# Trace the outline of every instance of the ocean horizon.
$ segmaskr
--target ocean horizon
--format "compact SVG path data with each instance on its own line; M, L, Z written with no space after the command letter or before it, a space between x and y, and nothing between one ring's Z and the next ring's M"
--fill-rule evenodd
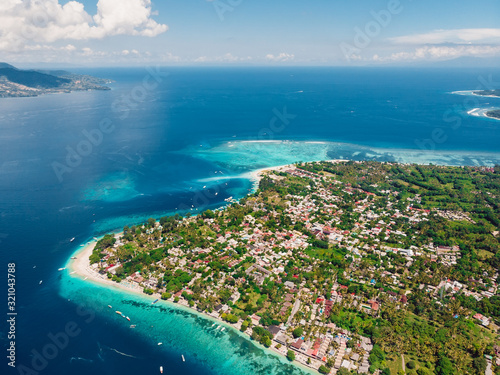
M297 162L338 159L447 165L493 166L500 164L500 121L467 113L473 109L500 108L500 99L469 94L500 73L500 69L324 68L162 68L85 69L77 72L112 79L111 91L91 91L26 98L0 99L0 242L2 264L15 263L17 279L17 363L42 374L114 374L141 371L157 373L161 364L167 374L304 374L303 370L229 329L216 333L212 327L213 321L186 309L163 303L152 305L149 298L87 282L58 271L79 248L93 237L147 220L177 213L196 213L226 206L228 198L240 199L256 188L249 173L258 169ZM55 335L64 331L68 323L76 323L79 332L53 354L46 350ZM138 326L133 330L114 310L126 311ZM6 331L0 334L3 349L9 348Z

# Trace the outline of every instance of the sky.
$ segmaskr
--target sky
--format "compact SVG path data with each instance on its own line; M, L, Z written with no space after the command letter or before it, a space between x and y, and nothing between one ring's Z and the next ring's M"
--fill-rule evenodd
M471 64L483 62L498 63L500 56L500 0L219 0L0 0L0 61L23 64L42 63L57 65L120 66L134 66L147 64L204 65L387 65L433 64L460 59Z

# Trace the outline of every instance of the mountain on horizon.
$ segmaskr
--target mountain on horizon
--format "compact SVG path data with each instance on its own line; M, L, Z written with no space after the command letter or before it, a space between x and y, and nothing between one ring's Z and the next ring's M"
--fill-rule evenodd
M53 70L19 69L12 65L4 62L0 62L0 97L19 97L36 96L46 93L67 92L89 90L111 90L105 84L110 83L110 80L95 77L88 75L76 74L63 70Z
M47 89L56 88L71 82L71 80L66 78L62 78L54 75L33 70L21 70L5 62L0 62L0 76L5 77L8 81L29 87Z

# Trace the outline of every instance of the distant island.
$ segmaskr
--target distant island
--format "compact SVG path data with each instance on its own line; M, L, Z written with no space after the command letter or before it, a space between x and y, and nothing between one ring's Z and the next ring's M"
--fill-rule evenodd
M494 110L492 110L487 112L486 115L488 117L494 118L496 119L500 119L500 110L498 109Z
M496 89L494 90L486 90L472 92L476 95L485 96L491 96L500 97L500 89Z
M74 91L99 90L110 90L110 88L104 85L112 81L87 75L76 74L61 70L22 70L6 63L0 63L0 98L11 97L32 97L50 93L68 93Z
M309 162L273 168L255 173L259 183L257 191L220 210L208 210L194 217L189 214L150 219L142 225L124 227L121 233L111 233L87 244L68 267L83 277L151 295L155 303L176 303L223 321L291 361L316 370L320 373L352 374L351 369L357 373L406 374L485 374L487 368L499 374L500 348L497 344L500 324L500 302L498 283L500 260L499 230L500 226L500 167L450 167L371 162Z

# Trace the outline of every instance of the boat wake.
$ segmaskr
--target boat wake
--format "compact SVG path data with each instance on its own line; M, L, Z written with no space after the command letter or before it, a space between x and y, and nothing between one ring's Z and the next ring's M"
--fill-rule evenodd
M108 350L113 351L120 355L128 357L133 358L139 359L140 358L129 354L128 354L121 352L116 349L109 347L103 345L104 348Z
M94 360L88 359L81 357L71 357L70 359L70 363L77 362L75 361L87 363L91 364L94 363Z

